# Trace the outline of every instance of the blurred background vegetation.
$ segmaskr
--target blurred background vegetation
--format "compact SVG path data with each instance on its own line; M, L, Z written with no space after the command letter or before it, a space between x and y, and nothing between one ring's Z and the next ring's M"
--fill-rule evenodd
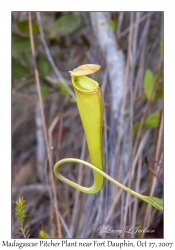
M26 222L30 230L30 237L38 238L38 231L44 228L47 234L52 238L135 238L148 237L159 238L163 237L161 212L114 186L105 180L103 189L95 195L84 194L68 186L51 175L54 164L60 159L73 157L90 161L84 133L74 97L69 71L83 64L93 63L102 65L102 69L91 77L100 83L102 89L104 102L104 118L103 141L104 171L123 184L142 194L163 198L163 47L163 12L32 12L32 24L36 54L37 68L39 73L41 90L47 131L50 161L48 159L34 72L29 31L28 12L12 12L12 238L23 237L16 234L18 223L15 214L15 201L22 195L26 201ZM71 180L78 182L85 186L90 186L93 182L92 172L84 166L77 166L73 163L63 165L60 172ZM155 233L144 236L141 231L134 234L126 233L125 229L129 226L133 228L138 226L142 229L151 227L155 229ZM121 235L111 230L122 230Z

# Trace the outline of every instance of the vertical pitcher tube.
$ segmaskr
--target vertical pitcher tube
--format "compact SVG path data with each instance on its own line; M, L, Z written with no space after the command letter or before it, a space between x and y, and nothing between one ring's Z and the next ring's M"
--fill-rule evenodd
M72 77L72 81L76 96L78 108L85 133L89 151L91 161L93 165L102 170L103 170L102 146L102 136L103 114L103 107L101 90L98 83L90 78L83 76L76 76ZM91 189L94 190L94 193L98 192L103 186L103 181L104 177L95 171L94 172L94 184Z

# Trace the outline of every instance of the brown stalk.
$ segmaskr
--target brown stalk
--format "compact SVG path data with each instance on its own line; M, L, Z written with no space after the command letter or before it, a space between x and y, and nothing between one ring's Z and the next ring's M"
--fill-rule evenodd
M36 56L34 42L32 26L32 23L31 12L28 13L29 23L29 30L31 46L32 55L32 59L34 68L34 72L36 81L37 88L39 100L43 126L45 140L48 158L49 162L50 174L51 183L53 192L54 200L54 209L56 217L56 222L58 233L58 237L61 238L62 238L61 230L61 226L58 213L58 206L56 193L56 189L53 176L53 172L52 168L53 166L51 165L52 161L50 152L48 139L47 135L47 131L46 127L45 118L42 100L40 84L39 76L37 68L36 60Z
M148 160L146 158L145 161L146 165L151 173L156 177L157 177L157 178L161 183L163 186L163 179L150 167L149 166Z

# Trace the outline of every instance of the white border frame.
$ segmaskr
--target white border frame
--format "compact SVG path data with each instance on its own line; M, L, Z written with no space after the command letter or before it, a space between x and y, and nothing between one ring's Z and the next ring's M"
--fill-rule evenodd
M1 141L0 146L1 163L0 186L1 196L0 203L0 223L1 221L0 231L1 245L3 240L11 241L11 11L22 11L26 10L35 11L51 11L55 10L62 11L164 11L164 41L165 46L164 50L165 54L164 59L164 76L165 90L164 99L165 105L164 114L165 112L164 121L165 128L164 139L165 156L164 177L164 204L165 213L164 216L164 240L159 239L159 242L174 242L174 228L175 216L173 203L174 199L173 195L174 191L175 161L174 157L175 153L175 140L174 136L175 122L174 102L175 98L175 85L174 74L175 70L174 63L175 58L174 54L175 48L175 6L172 1L167 2L163 1L155 1L151 0L143 1L136 1L132 0L122 1L116 1L112 0L96 2L91 0L80 2L76 0L62 1L54 1L52 0L44 2L34 0L26 1L11 1L7 0L4 2L1 1L0 30L1 34L0 47L1 62L0 69L0 75L1 79L0 84L1 88L0 95L0 107L1 111L0 134ZM87 240L79 240L83 242ZM158 240L151 240L156 242ZM32 240L36 242L38 240ZM125 247L121 249L126 249Z

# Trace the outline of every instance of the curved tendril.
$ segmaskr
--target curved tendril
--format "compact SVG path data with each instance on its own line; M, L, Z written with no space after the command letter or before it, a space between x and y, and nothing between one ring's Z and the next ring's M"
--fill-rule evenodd
M95 188L95 183L92 187L88 188L80 185L76 183L71 181L60 174L58 170L59 166L63 164L63 163L74 162L83 164L90 168L113 183L117 186L128 192L138 198L150 204L156 208L161 211L163 211L162 207L151 199L155 197L150 197L144 196L138 193L123 185L119 182L114 179L105 173L105 172L91 164L85 161L79 159L73 158L65 158L67 159L63 159L57 162L54 167L54 173L56 177L68 185L80 191L85 193L92 194L98 192L98 190L99 189Z

